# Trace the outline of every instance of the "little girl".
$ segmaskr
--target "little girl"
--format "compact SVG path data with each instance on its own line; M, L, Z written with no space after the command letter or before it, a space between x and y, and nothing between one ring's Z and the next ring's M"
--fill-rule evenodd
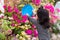
M37 11L37 16L36 14L37 20L32 18L28 16L28 20L32 22L36 27L38 32L38 36L39 40L50 40L50 34L48 30L50 26L49 21L49 12L45 9L42 8L44 7L40 7Z

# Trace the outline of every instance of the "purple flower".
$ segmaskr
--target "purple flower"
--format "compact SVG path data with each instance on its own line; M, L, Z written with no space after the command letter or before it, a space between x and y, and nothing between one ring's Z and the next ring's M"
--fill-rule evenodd
M32 30L28 29L27 31L26 29L26 33L29 35L32 35Z

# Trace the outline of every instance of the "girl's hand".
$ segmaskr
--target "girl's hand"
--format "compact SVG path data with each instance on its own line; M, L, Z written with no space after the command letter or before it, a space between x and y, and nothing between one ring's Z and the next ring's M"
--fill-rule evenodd
M26 15L29 16L28 12Z

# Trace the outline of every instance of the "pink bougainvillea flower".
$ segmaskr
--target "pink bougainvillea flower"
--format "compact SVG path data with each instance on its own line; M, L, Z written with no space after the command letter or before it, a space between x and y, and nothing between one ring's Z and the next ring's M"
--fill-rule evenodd
M18 19L16 21L18 24L22 22L20 21L22 20Z
M27 16L25 15L21 17L23 18L22 21L24 23L25 23L27 19Z
M13 8L10 6L8 6L8 9Z
M60 16L58 16L58 20L60 20Z
M14 10L17 14L19 11L17 7L14 7Z
M38 35L38 33L36 29L33 31L34 37L37 37Z
M18 19L18 16L15 14L13 14L13 19L16 20Z
M25 31L28 35L32 35L32 30L29 29Z
M32 1L35 5L39 5L41 1L42 0L32 0Z
M21 17L23 18L22 21L23 22L25 23L27 19L27 16L25 15Z
M54 24L58 21L56 19L52 19L51 18L50 23Z
M8 12L12 12L12 7L10 6L8 6Z
M27 21L23 19L23 20L20 21L23 23L25 23Z
M58 13L59 11L60 13L60 9L56 9Z
M51 23L56 23L58 19L58 16L54 15L55 14L50 14L51 17L50 22Z
M54 13L54 6L51 4L47 4L43 7L46 9L47 9L52 13Z
M12 12L12 9L8 9L8 12Z
M32 25L32 28L36 28L36 26L34 25Z
M6 9L7 7L8 6L4 5L3 8Z
M26 19L29 18L25 15L21 17L24 19Z
M14 27L16 25L13 23L10 25Z

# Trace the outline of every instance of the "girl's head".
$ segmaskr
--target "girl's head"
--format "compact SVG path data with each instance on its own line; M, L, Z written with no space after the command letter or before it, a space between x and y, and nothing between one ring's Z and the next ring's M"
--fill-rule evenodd
M37 15L40 25L44 26L42 27L45 28L49 28L50 27L49 22L49 12L41 6L37 11Z

